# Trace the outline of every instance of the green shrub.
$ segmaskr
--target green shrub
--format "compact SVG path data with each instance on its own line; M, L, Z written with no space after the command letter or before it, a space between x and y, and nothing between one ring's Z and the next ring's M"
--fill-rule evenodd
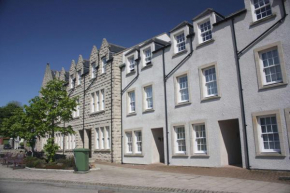
M40 159L35 157L26 157L24 160L26 166L29 167L39 167L44 164L46 163L45 160Z
M66 168L74 168L75 167L75 163L74 158L72 155L71 157L69 157L66 159L59 159L55 161L58 163L62 163L65 169Z

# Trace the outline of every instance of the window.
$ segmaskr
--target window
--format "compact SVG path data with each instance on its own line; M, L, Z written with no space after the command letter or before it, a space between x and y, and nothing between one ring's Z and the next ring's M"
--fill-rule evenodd
M95 148L98 150L104 149L109 150L110 148L110 130L108 126L107 127L103 127L97 128L95 130L96 135L95 138Z
M151 51L151 49L150 48L145 50L144 49L145 62L145 66L146 64L151 62L151 56L152 58L151 54L152 56Z
M100 137L99 128L96 128L96 135L95 140L96 138L95 144L96 144L95 148L98 149L99 149L100 139Z
M101 92L101 101L102 99L101 104L100 110L104 110L105 104L105 98L104 93L104 89L102 89Z
M76 141L75 136L76 135L72 134L72 148L73 150L76 146Z
M280 146L280 142L279 138L278 129L277 123L276 116L267 116L265 117L259 117L259 131L261 134L260 143L261 151L264 152L279 152L281 151Z
M254 12L256 16L256 20L259 20L264 18L270 15L272 15L271 5L270 4L270 0L253 0Z
M144 87L145 95L145 110L148 109L153 109L153 101L152 90L152 86L146 86L148 87Z
M175 36L177 49L177 53L182 51L185 50L185 38L184 33L182 33L180 34Z
M72 74L70 77L70 87L71 89L74 88L74 79Z
M184 76L177 77L177 81L178 85L177 84L178 90L178 102L187 102L189 101L188 88L188 84L187 75L182 75Z
M109 127L106 127L106 149L110 149L110 131Z
M136 144L136 153L142 153L142 135L141 131L137 131L135 132Z
M96 76L96 63L92 63L91 68L91 78L95 78Z
M209 20L199 25L201 40L200 42L203 43L201 42L205 42L212 39L212 37L211 24Z
M77 102L76 111L73 111L73 117L79 117L80 115L80 110L79 99L78 101L77 99L76 104Z
M127 144L126 153L133 153L133 152L132 149L133 151L132 146L132 132L126 132L126 142Z
M97 91L96 94L96 101L97 99L96 107L96 111L99 111L100 109L100 100L99 91Z
M194 147L194 153L207 153L207 149L206 134L205 125L203 124L195 124L197 125L193 125L193 137L194 143L193 141Z
M106 71L106 59L104 56L102 59L102 73L105 73Z
M211 68L205 69L203 70L204 80L205 86L204 93L206 97L214 96L218 95L217 86L216 74L215 67L209 67Z
M81 71L78 71L77 74L77 84L80 85L81 83Z
M91 96L91 111L92 113L96 111L95 106L95 93L92 93Z
M134 113L135 111L135 91L130 91L132 92L128 92L129 101L128 99L129 103L129 108L128 106L129 110L129 113Z
M269 157L273 156L277 157L278 156L285 156L285 152L283 140L283 136L282 125L281 121L280 110L273 110L269 111L255 113L252 113L254 134L255 140L256 152L256 156L265 156Z
M283 56L282 46L281 42L276 42L271 44L254 49L255 58L257 71L259 89L260 89L287 84L287 76L285 66L285 62Z
M186 145L185 134L185 130L184 126L178 126L174 128L175 132L175 140L176 138L175 145L176 145L175 148L175 153L186 153Z
M128 57L129 67L129 71L134 71L135 69L135 63L134 56L133 56L129 58Z
M263 72L263 80L265 84L271 84L279 82L282 82L282 77L280 63L277 49L275 48L273 49L265 52L261 52L260 55L261 64L262 64L261 68Z

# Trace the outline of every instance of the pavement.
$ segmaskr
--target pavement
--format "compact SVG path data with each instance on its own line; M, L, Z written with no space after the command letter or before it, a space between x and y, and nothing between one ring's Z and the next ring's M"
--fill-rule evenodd
M92 189L105 190L113 192L144 192L148 193L159 192L241 192L260 193L264 192L269 193L290 193L290 181L279 181L277 178L276 181L267 181L267 175L273 176L286 175L290 173L268 172L261 171L266 180L265 181L261 178L256 180L234 177L228 177L224 174L219 177L218 172L210 168L199 169L199 171L207 171L213 170L216 176L206 174L206 175L197 174L193 172L189 172L189 167L174 167L182 171L185 169L186 172L173 172L170 166L156 165L154 170L148 165L149 169L144 166L97 163L97 167L101 169L84 174L76 174L72 172L54 171L43 171L24 169L19 169L13 170L8 167L0 165L0 182L23 182L44 183L53 184L62 187L75 187L85 189ZM240 169L226 168L226 171L233 171L232 174L239 170L244 171L249 176L246 169ZM159 168L165 168L166 172Z

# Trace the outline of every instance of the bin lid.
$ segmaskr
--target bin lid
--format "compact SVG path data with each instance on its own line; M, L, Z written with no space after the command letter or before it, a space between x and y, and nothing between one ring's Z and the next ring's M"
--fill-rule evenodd
M78 149L73 149L74 152L89 152L90 150L91 149L81 148L76 148Z

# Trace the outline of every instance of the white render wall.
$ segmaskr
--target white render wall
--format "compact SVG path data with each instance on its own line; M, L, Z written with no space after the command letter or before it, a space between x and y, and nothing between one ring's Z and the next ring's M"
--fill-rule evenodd
M260 41L252 47L247 50L241 57L240 61L241 67L242 81L244 92L245 109L247 129L249 145L249 150L250 164L251 168L283 170L289 170L290 166L289 153L289 137L287 134L286 118L283 110L290 107L290 89L289 85L290 67L290 38L289 34L290 30L290 19L288 14L285 21L277 27ZM285 157L277 158L271 157L257 158L256 154L253 124L252 117L252 113L269 111L272 110L279 110L280 112L282 128L282 135L284 144ZM282 44L282 50L284 54L284 58L288 83L287 85L267 89L259 90L256 66L253 49L268 45L281 40ZM235 24L236 28L238 49L240 50L246 46L246 44L253 40L281 18L283 11L281 1L272 1L272 9L273 13L276 13L276 17L263 22L263 23L250 27L250 23L252 20L252 15L250 11L245 14L247 15L236 18L237 23ZM286 13L289 14L289 8L290 6L289 1L285 1ZM249 11L250 7L249 1L245 1L245 6Z

